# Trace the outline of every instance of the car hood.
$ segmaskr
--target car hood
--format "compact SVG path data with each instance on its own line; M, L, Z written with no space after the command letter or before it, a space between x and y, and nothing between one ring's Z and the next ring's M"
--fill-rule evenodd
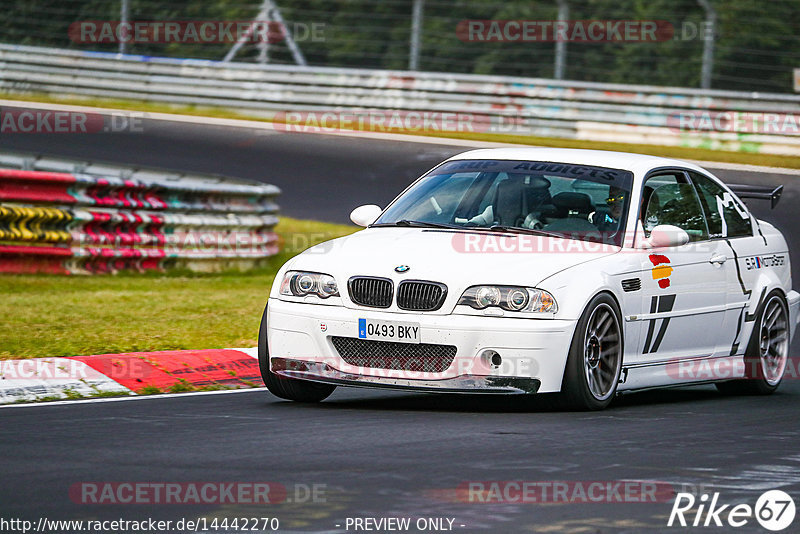
M475 284L491 284L535 286L545 279L565 269L619 252L620 247L544 236L411 228L382 227L368 229L312 247L294 259L290 265L291 269L321 272L333 275L342 286L351 276L362 275L382 277L395 280L414 279L442 282L448 285L451 291L464 289ZM409 267L406 272L399 273L395 269L401 266Z

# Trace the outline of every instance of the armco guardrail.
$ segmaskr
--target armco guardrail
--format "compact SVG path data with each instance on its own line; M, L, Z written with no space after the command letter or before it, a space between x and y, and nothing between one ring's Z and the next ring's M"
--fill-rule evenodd
M277 235L272 231L278 221L275 197L281 192L273 185L258 185L216 177L114 167L0 152L0 272L103 273L125 270L161 270L178 266L195 270L246 269L277 253L279 249Z
M603 141L690 146L717 149L791 155L800 154L800 129L796 120L800 113L800 96L678 88L571 82L528 78L355 69L293 67L145 57L0 44L0 91L15 93L48 93L56 95L128 99L177 104L223 107L269 118L286 111L371 110L399 110L436 113L468 113L474 116L466 128L491 132Z

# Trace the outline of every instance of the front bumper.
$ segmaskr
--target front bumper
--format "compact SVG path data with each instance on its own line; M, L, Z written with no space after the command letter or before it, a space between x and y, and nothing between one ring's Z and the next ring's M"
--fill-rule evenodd
M282 376L340 385L438 392L475 393L515 393L556 392L560 390L569 349L576 322L566 320L389 312L370 309L352 309L343 307L284 301L271 298L268 308L268 341L272 372ZM350 365L339 355L331 340L332 336L358 338L358 322L359 318L420 323L420 343L456 346L456 355L451 365L442 373L379 369ZM502 356L502 364L495 368L482 356L489 349Z

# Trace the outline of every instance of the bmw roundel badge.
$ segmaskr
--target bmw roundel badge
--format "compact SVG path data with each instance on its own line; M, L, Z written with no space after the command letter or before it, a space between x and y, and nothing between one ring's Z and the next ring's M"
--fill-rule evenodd
M401 266L397 266L394 270L399 273L404 273L409 271L410 269L410 267L406 265L399 265Z

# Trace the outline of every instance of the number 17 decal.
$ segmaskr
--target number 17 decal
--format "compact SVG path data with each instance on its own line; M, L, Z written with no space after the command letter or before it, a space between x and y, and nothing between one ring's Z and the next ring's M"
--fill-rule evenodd
M652 319L650 320L643 350L643 354L656 353L659 349L665 335L670 322L670 318L663 318L658 333L653 341L654 336L658 319ZM650 314L661 313L667 313L673 311L676 295L658 295L651 298Z

